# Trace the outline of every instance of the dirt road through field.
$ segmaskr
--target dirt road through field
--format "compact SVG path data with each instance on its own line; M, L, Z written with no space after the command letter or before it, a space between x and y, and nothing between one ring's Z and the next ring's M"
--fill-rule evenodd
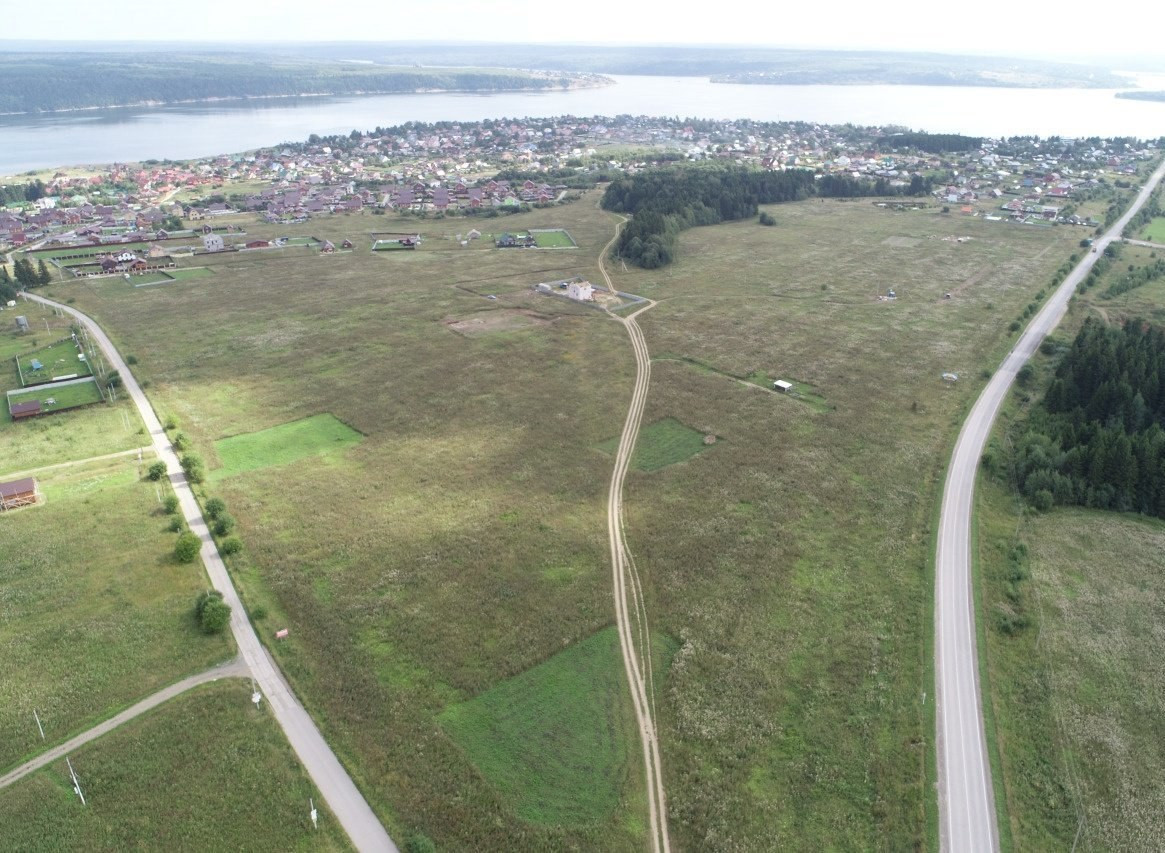
M639 430L650 381L650 359L646 343L634 317L656 304L648 299L646 304L626 317L610 315L624 326L630 337L636 361L636 378L630 405L618 447L608 495L608 527L612 564L615 605L620 644L642 742L648 798L652 853L670 853L666 803L654 712L654 704L650 654L650 635L645 603L637 569L625 541L622 502L623 485ZM600 252L598 264L606 286L612 294L616 290L605 267L604 259L627 219L623 218L616 227L616 233Z

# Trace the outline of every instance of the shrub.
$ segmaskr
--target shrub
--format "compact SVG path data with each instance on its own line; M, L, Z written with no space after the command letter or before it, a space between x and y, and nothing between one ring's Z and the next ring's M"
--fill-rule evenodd
M432 840L420 833L416 833L408 838L404 846L405 853L435 853L436 848Z
M172 439L172 443L176 450L181 451L185 450L188 446L189 442L188 438L183 432L177 432Z
M207 634L214 634L221 633L229 624L231 608L223 599L222 594L216 590L207 590L200 594L196 602L195 611L202 631Z
M209 518L214 519L224 512L226 507L225 503L221 498L213 497L206 501L205 506L206 513Z
M257 622L266 618L267 614L266 608L262 606L257 606L251 612L251 618Z
M192 562L198 555L201 548L201 541L197 535L190 531L187 531L180 534L176 543L174 551L175 557L181 562Z
M205 472L201 458L195 454L186 454L181 459L181 465L189 481L196 484L203 482L205 476Z
M177 418L173 415L168 415L165 420L163 425L165 430L173 430L177 428L178 424Z
M229 537L223 541L219 547L220 552L225 555L232 555L237 553L242 550L242 542L236 537Z
M176 513L179 507L179 501L176 495L171 494L166 496L163 500L163 508L166 513L171 515Z
M222 537L226 536L234 529L235 521L229 514L223 512L216 518L213 526L214 532L217 536Z
M183 519L177 516L173 516L168 526L168 530L171 532L179 533L185 529L185 525Z
M128 354L126 358L126 363L131 366L138 364L138 360L136 356L132 354Z
M1019 320L1013 320L1009 326L1009 331L1013 332L1017 331L1021 328L1021 324Z
M776 226L776 219L767 212L763 211L759 215L759 224L766 226Z
M147 470L147 476L150 481L158 481L165 477L167 472L167 467L164 461L158 460L150 465Z

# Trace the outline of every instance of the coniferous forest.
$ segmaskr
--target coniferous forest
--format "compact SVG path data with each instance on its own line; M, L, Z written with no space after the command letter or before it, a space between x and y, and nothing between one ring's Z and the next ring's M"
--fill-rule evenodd
M1035 407L1012 454L1014 480L1027 499L1039 510L1058 504L1140 512L1165 519L1165 332L1135 319L1116 329L1090 317L1062 358L1041 402Z

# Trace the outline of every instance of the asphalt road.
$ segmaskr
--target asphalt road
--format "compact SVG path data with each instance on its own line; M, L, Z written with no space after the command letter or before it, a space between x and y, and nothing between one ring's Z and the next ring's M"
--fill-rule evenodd
M999 847L995 806L982 716L970 557L972 545L971 531L974 485L984 447L1001 405L1020 368L1063 317L1070 297L1109 243L1119 239L1122 230L1165 174L1165 163L1156 170L1129 209L1113 227L1093 242L1097 252L1088 252L1034 318L975 403L959 434L945 482L936 552L935 599L935 648L938 768L941 847L946 851L997 851Z
M57 760L61 759L81 746L117 728L127 722L169 700L201 684L229 677L246 677L249 673L246 666L239 658L230 661L179 681L151 695L105 721L34 758L0 777L0 789L8 786L29 774Z
M203 541L200 555L213 586L231 607L231 629L242 657L289 742L323 798L358 850L396 852L397 848L287 683L255 633L194 497L169 438L129 368L106 334L91 318L71 307L29 292L27 298L68 313L86 328L92 340L100 346L113 369L118 371L146 426L158 458L166 462L168 474L188 526Z

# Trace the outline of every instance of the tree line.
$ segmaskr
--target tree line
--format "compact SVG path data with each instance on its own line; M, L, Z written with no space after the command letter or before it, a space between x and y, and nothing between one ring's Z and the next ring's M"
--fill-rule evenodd
M850 198L877 195L920 194L929 189L927 179L918 176L907 186L895 187L883 178L872 180L844 175L825 175L817 179L812 171L800 169L781 171L758 170L736 165L696 164L645 170L636 174L619 176L608 185L601 202L603 208L612 212L632 214L632 218L621 230L612 250L614 256L648 269L663 267L673 260L677 235L688 228L757 216L759 205L802 200L814 196Z
M22 257L16 259L13 266L15 271L10 275L7 266L0 265L0 297L5 301L14 299L19 290L50 284L52 280L52 275L43 260L39 260L35 268L30 259Z
M1165 519L1165 374L1165 332L1140 320L1131 320L1119 329L1090 317L1062 357L1041 401L1031 412L1022 435L1011 454L1011 475L1024 496L1039 510L1058 504L1140 512ZM990 455L983 460L991 468L995 462Z
M982 147L983 139L959 134L935 134L911 131L898 133L881 138L878 142L879 147L884 150L888 148L909 148L929 153L962 152L977 150Z

